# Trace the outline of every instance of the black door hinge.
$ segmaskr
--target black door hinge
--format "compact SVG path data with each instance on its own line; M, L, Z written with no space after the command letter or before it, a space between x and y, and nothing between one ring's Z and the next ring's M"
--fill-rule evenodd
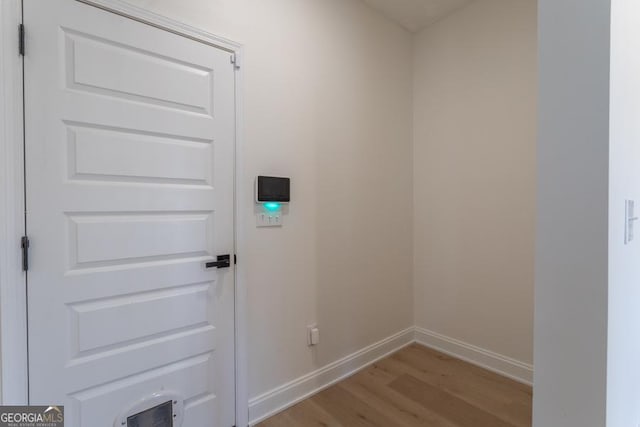
M23 24L19 24L18 33L19 31L19 54L23 56L25 55L25 29Z
M30 244L29 239L26 235L21 238L22 261L22 268L24 272L28 271L29 267L29 248Z
M237 256L238 255L234 254L234 265L238 264L237 263Z

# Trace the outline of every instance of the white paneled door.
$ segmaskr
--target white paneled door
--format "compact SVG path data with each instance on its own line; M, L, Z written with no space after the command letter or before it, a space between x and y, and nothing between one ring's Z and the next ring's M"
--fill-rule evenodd
M184 402L184 427L231 427L234 423L234 131L235 127L234 68L228 51L73 0L24 0L24 22L26 30L25 82L27 234L30 238L28 286L29 398L32 405L64 405L67 427L113 427L128 408L143 409L166 398L177 402L172 410L178 411ZM230 255L230 268L205 267L225 253Z

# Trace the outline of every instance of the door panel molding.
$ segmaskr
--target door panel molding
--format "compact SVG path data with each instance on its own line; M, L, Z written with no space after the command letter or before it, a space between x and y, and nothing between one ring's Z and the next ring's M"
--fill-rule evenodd
M0 3L0 27L2 32L0 40L0 112L0 151L2 160L0 178L0 285L1 380L2 386L2 404L25 404L28 398L26 301L25 276L21 269L18 239L24 234L24 191L22 61L18 53L18 25L21 21L21 4L19 0L5 0ZM242 63L242 46L230 40L140 8L135 7L119 0L76 0L227 51L235 55L236 65ZM248 426L248 400L246 346L246 294L245 275L241 263L236 269L235 297L236 371L236 426ZM235 72L236 125L235 136L235 250L241 261L244 250L244 233L241 216L246 207L241 183L243 168L240 156L243 136L242 91L242 68ZM26 51L28 55L28 27Z

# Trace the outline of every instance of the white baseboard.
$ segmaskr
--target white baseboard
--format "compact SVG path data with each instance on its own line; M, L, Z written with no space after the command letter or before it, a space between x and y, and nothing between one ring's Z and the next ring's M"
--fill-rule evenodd
M533 366L516 360L419 327L411 327L382 340L341 359L254 398L249 400L249 419L252 426L284 410L355 373L378 360L387 356L414 342L460 359L530 386L533 378Z
M414 327L411 327L360 350L352 354L261 395L249 400L249 413L250 425L254 425L338 382L380 359L410 344L415 341Z
M525 384L532 385L533 379L533 366L528 364L481 348L416 326L415 331L415 338L416 342L425 346L465 361Z

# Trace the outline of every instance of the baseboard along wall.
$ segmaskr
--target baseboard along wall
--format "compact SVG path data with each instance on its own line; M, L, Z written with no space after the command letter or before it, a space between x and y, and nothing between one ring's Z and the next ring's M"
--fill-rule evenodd
M249 419L252 426L278 413L348 377L377 361L413 343L417 343L481 367L527 385L532 385L533 366L528 364L419 327L410 327L323 367L249 400Z

